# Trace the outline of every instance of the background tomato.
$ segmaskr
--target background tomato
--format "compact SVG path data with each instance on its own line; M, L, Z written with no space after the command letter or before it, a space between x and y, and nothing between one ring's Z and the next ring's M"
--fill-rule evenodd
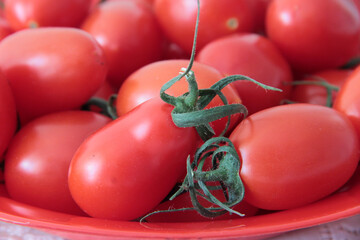
M360 152L359 143L356 133L350 121L342 114L331 108L310 104L289 104L265 109L250 116L240 123L238 127L231 134L230 139L235 145L242 160L242 167L240 171L240 175L245 187L245 201L259 208L271 210L279 210L292 208L307 204L320 199L340 188L353 174L358 165Z
M12 93L7 81L1 73L0 75L0 162L2 162L2 157L9 143L17 128L17 114L16 110L15 101Z
M122 115L128 112L141 103L151 98L159 96L161 87L167 82L178 75L181 69L188 66L190 60L165 60L152 63L136 71L127 78L119 90L116 102L116 109L119 115ZM219 71L207 65L195 62L192 69L194 72L198 85L199 89L208 88L224 77ZM179 96L187 92L188 92L188 84L184 78L165 92L174 96ZM235 90L231 86L227 86L222 91L229 103L241 103L241 101ZM223 118L211 123L216 133L220 134L224 128L228 118ZM216 106L223 105L223 103L219 97L215 97L208 106L209 108ZM236 114L231 117L231 121L230 131L238 122L241 114Z
M92 217L121 220L133 220L149 212L165 198L181 177L185 176L186 168L186 160L189 154L193 154L199 140L196 130L192 128L179 128L174 125L171 115L172 106L164 102L159 98L154 98L142 104L127 114L115 120L84 141L78 149L71 163L69 174L69 188L74 199L81 208Z
M346 63L354 56L358 53L360 32L360 17L353 0L273 0L268 7L266 19L266 32L271 41L277 46L296 71L305 72L311 72L323 70L330 68L336 68Z
M269 5L272 0L253 0L256 2L256 6L254 16L255 14L255 19L256 29L255 27L256 32L264 33L265 31L265 21L267 9Z
M293 88L290 99L295 102L316 104L326 106L327 102L327 91L325 87L316 85L312 85L311 83L304 85L295 85ZM330 69L314 73L310 76L306 76L298 81L303 81L301 80L310 81L325 81L330 84L339 88L340 89L353 70L347 69ZM332 103L336 98L338 91L332 91Z
M43 208L58 211L74 214L84 214L75 203L72 198L68 188L67 179L70 162L78 146L83 142L85 138L106 124L110 122L110 119L102 115L96 113L83 111L67 111L46 115L35 120L29 123L18 132L13 139L5 158L5 185L10 196L15 200Z
M348 117L355 127L358 135L360 139L360 67L357 67L351 75L347 79L338 94L333 107L340 112L344 113Z
M82 22L87 15L92 1L86 0L60 0L62 1L54 0L6 0L4 8L4 13L11 26L14 30L18 30L31 27L57 26L74 27L79 27Z
M97 90L105 80L107 72L107 67L102 49L96 41L91 35L80 29L59 27L55 28L50 27L18 31L0 42L0 68L9 82L14 95L21 123L25 123L34 118L51 112L74 109L78 108L88 100Z
M250 32L255 30L255 2L252 0L200 0L200 21L197 42L197 48L200 49L207 43L219 37L238 32ZM159 22L164 32L169 39L184 49L187 54L191 52L194 35L194 30L198 8L196 0L155 0L154 5L155 12Z
M209 65L217 69L225 75L242 74L250 77L264 84L281 89L283 92L266 90L249 81L238 81L231 84L236 90L250 114L266 108L280 104L282 100L289 97L291 88L289 83L293 80L291 69L289 65L282 55L272 42L266 38L258 34L252 33L244 34L235 34L220 38L213 41L204 46L197 56L196 60L201 63Z
M102 2L87 18L81 28L90 33L99 43L104 50L109 66L108 80L114 87L118 89L125 78L135 70L153 61L159 60L162 56L164 44L163 37L151 7L146 3L139 1L125 0L119 1Z
M14 32L12 28L10 26L8 22L5 18L1 17L0 18L0 41Z

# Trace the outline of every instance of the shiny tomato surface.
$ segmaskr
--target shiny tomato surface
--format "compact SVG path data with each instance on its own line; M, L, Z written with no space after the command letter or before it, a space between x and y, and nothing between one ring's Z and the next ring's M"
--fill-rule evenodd
M159 96L161 87L167 82L178 75L182 68L187 67L189 63L189 60L163 60L147 65L130 75L124 82L118 93L116 104L116 108L119 115L125 114L141 103L151 98ZM208 88L224 77L219 71L212 67L199 63L195 62L192 68L199 88L200 89ZM189 91L187 81L183 78L166 91L166 93L175 96L179 96ZM235 90L231 86L226 86L221 92L227 97L228 103L241 103L241 100ZM224 128L228 118L223 118L211 123L216 133L220 134ZM222 101L219 97L215 97L210 103L207 108L223 105ZM241 116L240 114L236 114L231 117L231 123L230 130L237 124Z
M71 194L77 204L88 214L93 217L117 220L133 220L148 213L164 199L175 185L186 173L186 160L189 155L193 154L199 141L195 128L180 128L175 126L171 117L172 106L164 102L159 98L154 98L142 104L130 112L115 120L85 140L78 149L71 162L68 181Z
M348 118L334 109L322 106L310 104L290 104L269 108L253 114L243 121L239 125L232 133L230 138L236 147L242 162L240 174L245 186L245 200L249 203L262 209L275 210L283 210L298 207L316 201L329 195L346 183L354 173L358 165L360 152L359 141L355 130Z
M6 188L11 198L21 202L46 209L73 214L84 214L73 200L70 194L68 187L67 179L70 162L76 150L83 141L91 134L111 121L109 118L94 112L84 111L65 111L63 112L53 113L38 118L20 129L11 142L7 153L5 157L5 172L4 172Z
M14 95L21 123L25 123L39 116L52 112L75 109L80 107L83 104L93 95L106 79L108 69L103 51L100 46L92 36L86 32L80 29L64 27L48 27L44 28L29 29L18 31L0 42L0 69L9 83Z

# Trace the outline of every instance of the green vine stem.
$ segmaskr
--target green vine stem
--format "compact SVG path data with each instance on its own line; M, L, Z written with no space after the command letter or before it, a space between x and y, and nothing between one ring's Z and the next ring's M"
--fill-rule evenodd
M356 56L358 57L355 57L351 59L346 64L341 67L341 69L351 69L355 68L359 65L360 61L360 57Z
M332 95L334 91L339 91L339 87L331 84L326 81L325 79L315 75L309 75L308 77L313 79L315 80L304 80L294 81L290 83L290 84L294 86L299 85L315 85L323 87L326 89L327 96L326 101L326 106L328 107L332 107L333 103L333 99Z
M116 100L117 94L114 94L110 96L108 100L105 100L101 98L95 97L90 98L82 107L83 110L91 110L91 107L94 106L100 108L100 113L113 119L113 120L117 118L118 118L118 113L117 115L116 109L114 104Z
M189 63L187 68L182 68L179 74L164 84L160 90L160 96L163 101L174 106L174 108L171 114L174 124L179 127L195 127L204 143L197 151L192 162L189 155L187 159L187 174L180 188L170 199L171 200L184 191L188 191L193 205L193 208L203 216L212 218L228 212L244 216L231 208L243 200L244 194L244 187L239 175L241 161L231 141L223 136L229 125L231 115L240 113L245 118L247 115L247 110L245 106L241 104L229 104L221 90L228 85L236 81L243 80L252 82L267 90L278 91L282 90L262 84L249 77L241 75L233 75L223 78L207 89L199 89L196 80L194 72L191 70L195 57L200 8L199 0L197 0L198 8L192 52ZM188 84L188 91L182 95L177 97L168 94L165 92L184 77ZM228 116L228 121L220 136L214 137L214 132L209 123ZM210 192L215 188L224 190L223 191L226 202L221 202ZM206 109L207 105L217 96L220 98L224 105ZM206 208L200 204L197 197L201 197L219 207L212 208ZM203 171L204 162L211 157L211 169L208 171ZM141 221L149 215L148 213Z
M199 0L197 0L198 6L197 18L195 28L195 32L193 42L193 46L188 67L181 69L180 74L165 83L160 90L160 96L162 100L174 106L175 107L172 113L172 117L175 124L179 127L195 127L203 141L205 141L214 136L214 131L209 124L209 123L222 118L228 117L227 125L220 135L221 137L226 131L230 122L230 116L234 114L241 113L243 117L247 117L247 110L245 106L241 104L229 104L225 96L220 92L223 88L234 81L243 80L251 81L252 82L267 90L281 91L280 89L274 88L263 84L249 77L241 75L234 75L226 77L220 80L208 89L198 89L194 72L191 70L195 59L196 45L199 21L200 5ZM189 91L178 97L172 96L165 92L184 77L188 83ZM224 104L224 105L208 109L204 109L212 100L216 96L220 97Z
M154 214L166 212L172 212L188 210L195 210L204 217L213 218L229 212L243 217L244 215L232 209L233 206L241 202L244 196L245 190L239 174L241 162L232 142L228 138L222 137L214 137L205 142L197 151L192 162L190 156L187 159L187 174L179 190L172 195L169 200L173 199L177 196L185 191L188 191L190 195L193 208L185 208L165 210L152 212L141 218L140 221L144 221L148 217ZM217 199L211 192L213 190L223 189L226 201L222 202ZM210 208L203 207L199 202L198 197L204 198L215 206ZM205 164L210 165L210 169L205 172L203 168Z

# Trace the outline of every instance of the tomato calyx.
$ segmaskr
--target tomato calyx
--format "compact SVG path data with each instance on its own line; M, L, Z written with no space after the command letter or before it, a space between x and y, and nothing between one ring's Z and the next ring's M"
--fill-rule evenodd
M197 151L192 162L189 155L187 162L187 174L181 186L168 200L172 200L185 191L189 192L193 207L155 211L148 214L141 218L139 222L142 222L151 215L165 212L175 212L180 211L195 210L204 217L213 218L229 212L243 217L243 214L232 209L232 207L239 203L243 200L245 192L243 183L239 174L241 162L233 144L228 138L222 137L214 137L205 142ZM210 192L222 189L225 199L223 203ZM205 207L200 203L199 198L202 198L213 204L214 207Z
M232 142L228 138L220 137L216 137L205 142L198 150L195 155L193 162L190 163L190 157L187 161L187 174L183 183L178 192L173 195L170 200L174 198L184 190L189 191L192 203L195 209L202 215L206 217L215 217L228 212L242 216L244 215L230 208L241 202L244 196L244 186L239 175L241 161ZM211 189L222 189L225 196L226 202L221 202L211 194ZM220 210L216 208L206 208L201 205L198 200L197 196L200 196L212 203L220 207ZM206 161L211 155L211 168L207 171L203 171L203 168Z
M197 1L198 7L197 17L195 27L195 31L192 50L190 60L187 68L182 68L179 75L173 78L163 85L160 91L160 96L163 101L172 105L175 107L172 113L172 119L176 126L181 127L195 127L200 136L204 142L206 141L215 135L214 131L209 123L228 116L228 120L226 125L220 136L223 136L227 130L230 123L230 116L234 114L241 113L244 119L247 116L248 112L245 106L241 104L228 104L226 97L222 94L221 90L229 84L235 81L242 80L248 80L268 90L282 91L280 89L274 88L263 84L249 77L241 75L234 75L228 76L220 80L208 89L199 89L196 80L194 72L191 70L195 57L199 21L200 7L199 1ZM189 87L189 91L178 97L172 96L166 93L166 90L185 77ZM224 105L215 107L208 109L204 109L212 100L215 96L219 96Z

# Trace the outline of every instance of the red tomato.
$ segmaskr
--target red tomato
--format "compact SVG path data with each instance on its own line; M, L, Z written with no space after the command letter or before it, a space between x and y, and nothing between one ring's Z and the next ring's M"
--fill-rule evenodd
M105 80L107 71L107 67L102 49L91 35L79 29L58 27L56 28L44 28L30 29L19 31L6 38L0 42L0 69L8 80L13 91L21 122L25 123L34 118L52 112L78 108L88 100Z
M269 5L272 0L253 0L256 2L255 15L256 31L261 32L261 33L265 31L265 21L267 9Z
M194 210L184 210L186 211L165 212L154 214L145 219L149 222L191 222L204 221L208 221L210 219L202 216ZM193 206L191 200L190 195L187 193L178 196L172 200L168 200L160 204L153 211L169 210L170 209L190 208ZM258 211L258 209L244 201L243 201L231 208L234 210L245 215L245 217L255 215ZM213 220L223 220L239 218L239 216L235 214L226 213L226 214L213 218ZM212 193L217 199L221 201L225 201L224 194L223 196L222 191L212 191ZM198 201L205 207L214 207L211 203L204 199L205 198L198 197Z
M316 201L332 193L342 186L353 174L358 164L360 151L359 142L354 128L349 120L342 114L331 108L310 104L289 104L266 109L250 116L239 124L237 128L231 134L230 139L237 149L242 162L242 167L240 171L240 175L245 187L245 201L261 209L276 210L293 208Z
M102 1L103 3L103 0L91 0L91 3L90 12L95 10ZM154 2L154 0L136 0L138 1L142 1L146 3L151 5L152 6ZM114 1L122 1L120 0L106 0L107 2Z
M2 161L2 157L10 141L16 130L17 126L17 114L16 110L15 101L12 93L7 81L1 73L0 76L0 161Z
M5 158L5 170L4 174L6 187L9 194L13 199L42 208L74 214L80 214L82 212L73 200L68 189L67 178L70 162L77 148L84 140L88 136L106 124L110 122L110 119L102 115L96 113L84 111L65 111L51 114L38 118L25 126L16 134L11 143Z
M115 89L111 86L109 82L105 81L99 88L95 93L93 96L94 97L103 98L101 99L108 100L111 95L116 94L116 93Z
M7 21L7 20L2 17L0 17L0 41L14 32L13 29L12 29Z
M270 39L281 51L296 71L305 72L312 72L332 68L336 68L348 62L357 53L360 46L360 17L353 0L273 0L270 4L268 8L266 20L266 26L267 34Z
M5 16L14 30L18 30L31 27L57 26L78 27L87 15L92 1L86 0L11 0L6 0L4 11Z
M282 92L265 90L253 83L248 81L238 81L231 84L237 91L244 104L247 108L250 114L266 108L280 104L282 100L288 98L290 95L291 86L288 84L283 84L292 82L292 73L289 65L275 46L266 38L260 35L253 33L248 34L235 34L218 39L206 45L199 53L196 60L200 62L214 67L226 75L240 74L248 76L260 82L270 86L284 90Z
M160 59L163 51L163 37L151 7L141 1L124 0L120 1L115 1L105 2L99 5L97 9L90 14L81 28L88 32L95 37L104 50L109 66L108 80L114 87L119 88L123 80L130 74L137 69L149 63Z
M219 37L238 32L250 32L255 30L255 4L254 0L202 0L200 3L200 21L197 42L197 48L200 49L207 43ZM155 12L160 24L168 38L173 42L177 44L188 53L190 53L192 48L194 31L198 7L196 0L155 0L154 6Z
M305 85L295 85L292 91L290 100L301 103L308 103L321 105L326 106L327 102L327 91L325 87L316 85L307 84ZM302 80L309 81L318 81L323 80L330 84L335 86L340 89L346 80L352 72L352 70L346 69L331 69L327 70L324 70L303 78ZM336 98L338 91L332 91L332 103Z
M174 125L171 115L172 106L164 102L159 98L155 98L146 102L127 114L115 120L87 139L78 149L72 160L69 173L69 188L74 199L81 208L92 217L122 220L133 220L146 214L161 202L186 172L186 160L189 154L193 154L197 145L199 138L194 128L179 128Z
M348 117L355 127L358 135L360 139L360 65L354 71L346 80L344 84L340 90L334 103L333 108L343 113Z
M152 63L138 70L129 76L124 82L118 93L116 104L116 108L119 115L122 115L128 112L141 103L151 98L159 96L161 87L168 81L179 74L181 68L185 67L189 64L189 60L165 60ZM219 80L223 78L223 75L214 68L195 62L192 69L194 72L199 89L208 88L210 87ZM180 96L188 91L188 85L185 79L182 79L165 92L174 96ZM229 103L241 103L241 100L235 91L231 86L227 86L222 91ZM224 118L211 123L216 133L220 134L224 128L228 118ZM223 103L219 97L216 97L208 106L208 108L223 105ZM230 131L238 122L241 114L236 114L231 117Z

